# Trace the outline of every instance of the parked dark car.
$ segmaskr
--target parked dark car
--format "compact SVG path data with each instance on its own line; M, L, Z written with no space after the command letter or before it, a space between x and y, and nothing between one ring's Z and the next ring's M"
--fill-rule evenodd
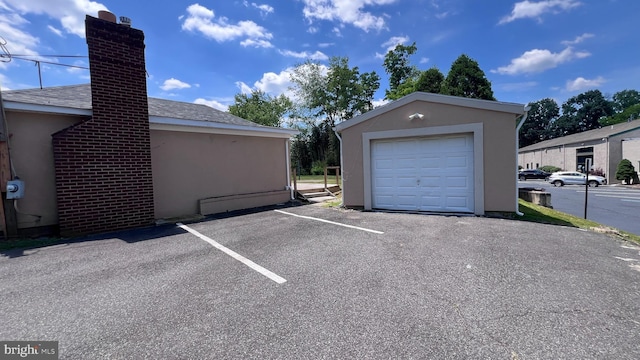
M518 175L518 180L523 181L530 179L541 179L545 180L552 174L538 169L531 169L529 170L521 170Z

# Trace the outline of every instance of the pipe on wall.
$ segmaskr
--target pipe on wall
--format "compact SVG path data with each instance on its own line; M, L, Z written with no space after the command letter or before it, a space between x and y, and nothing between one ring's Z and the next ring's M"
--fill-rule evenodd
M525 122L528 116L528 112L531 107L529 106L525 106L524 113L521 118L517 125L515 134L516 138L515 144L516 162L516 170L518 166L519 139L519 132L522 126ZM514 178L516 183L515 190L515 205L516 213L518 216L522 216L525 214L519 211L519 199L518 178L516 175Z
M344 187L344 174L343 153L343 142L341 137L335 127L332 129L339 140L340 146L340 185L342 193L342 196L341 207L344 207L345 190Z

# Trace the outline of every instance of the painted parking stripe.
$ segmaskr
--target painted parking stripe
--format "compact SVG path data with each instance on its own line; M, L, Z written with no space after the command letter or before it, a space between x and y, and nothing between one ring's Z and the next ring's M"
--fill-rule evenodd
M286 282L286 279L283 278L259 265L237 253L231 250L216 242L210 238L187 226L181 223L176 223L176 225L210 244L214 247L223 252L247 266L279 284Z
M639 200L629 199L621 199L621 201L630 202L640 202L640 198Z
M274 210L274 211L279 213L296 217L305 219L317 221L326 223L340 226L359 230L373 233L378 234L384 234L384 232L365 228L350 225L331 221L323 219L295 214L279 210Z

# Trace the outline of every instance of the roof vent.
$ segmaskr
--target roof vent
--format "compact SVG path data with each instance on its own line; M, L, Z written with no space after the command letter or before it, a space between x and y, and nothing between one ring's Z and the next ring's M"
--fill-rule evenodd
M123 16L120 16L120 24L129 27L131 27L131 19L127 17Z

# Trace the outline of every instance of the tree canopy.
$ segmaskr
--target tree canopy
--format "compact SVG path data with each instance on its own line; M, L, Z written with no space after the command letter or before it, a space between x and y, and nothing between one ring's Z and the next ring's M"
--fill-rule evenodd
M229 113L262 125L269 126L279 126L282 124L283 116L293 108L293 104L290 99L283 95L277 97L273 97L260 90L254 90L249 94L240 93L235 95L235 103L229 107Z
M379 86L379 77L375 72L361 73L358 67L350 68L346 57L334 57L330 59L328 69L321 64L308 61L296 67L291 76L294 91L300 102L298 107L303 118L326 121L332 126L340 122L370 110L373 108L373 97Z
M521 147L527 146L551 138L551 126L554 120L556 120L559 115L559 107L555 100L548 98L543 99L529 104L530 108L527 119L520 130L519 137L519 143Z
M491 86L491 82L488 80L476 61L463 53L454 61L449 72L444 81L442 88L442 93L449 95L489 100L495 100Z
M562 115L553 123L552 127L553 137L558 137L586 131L599 128L601 127L600 120L606 118L614 113L612 103L607 101L599 90L591 90L568 99L562 106Z

